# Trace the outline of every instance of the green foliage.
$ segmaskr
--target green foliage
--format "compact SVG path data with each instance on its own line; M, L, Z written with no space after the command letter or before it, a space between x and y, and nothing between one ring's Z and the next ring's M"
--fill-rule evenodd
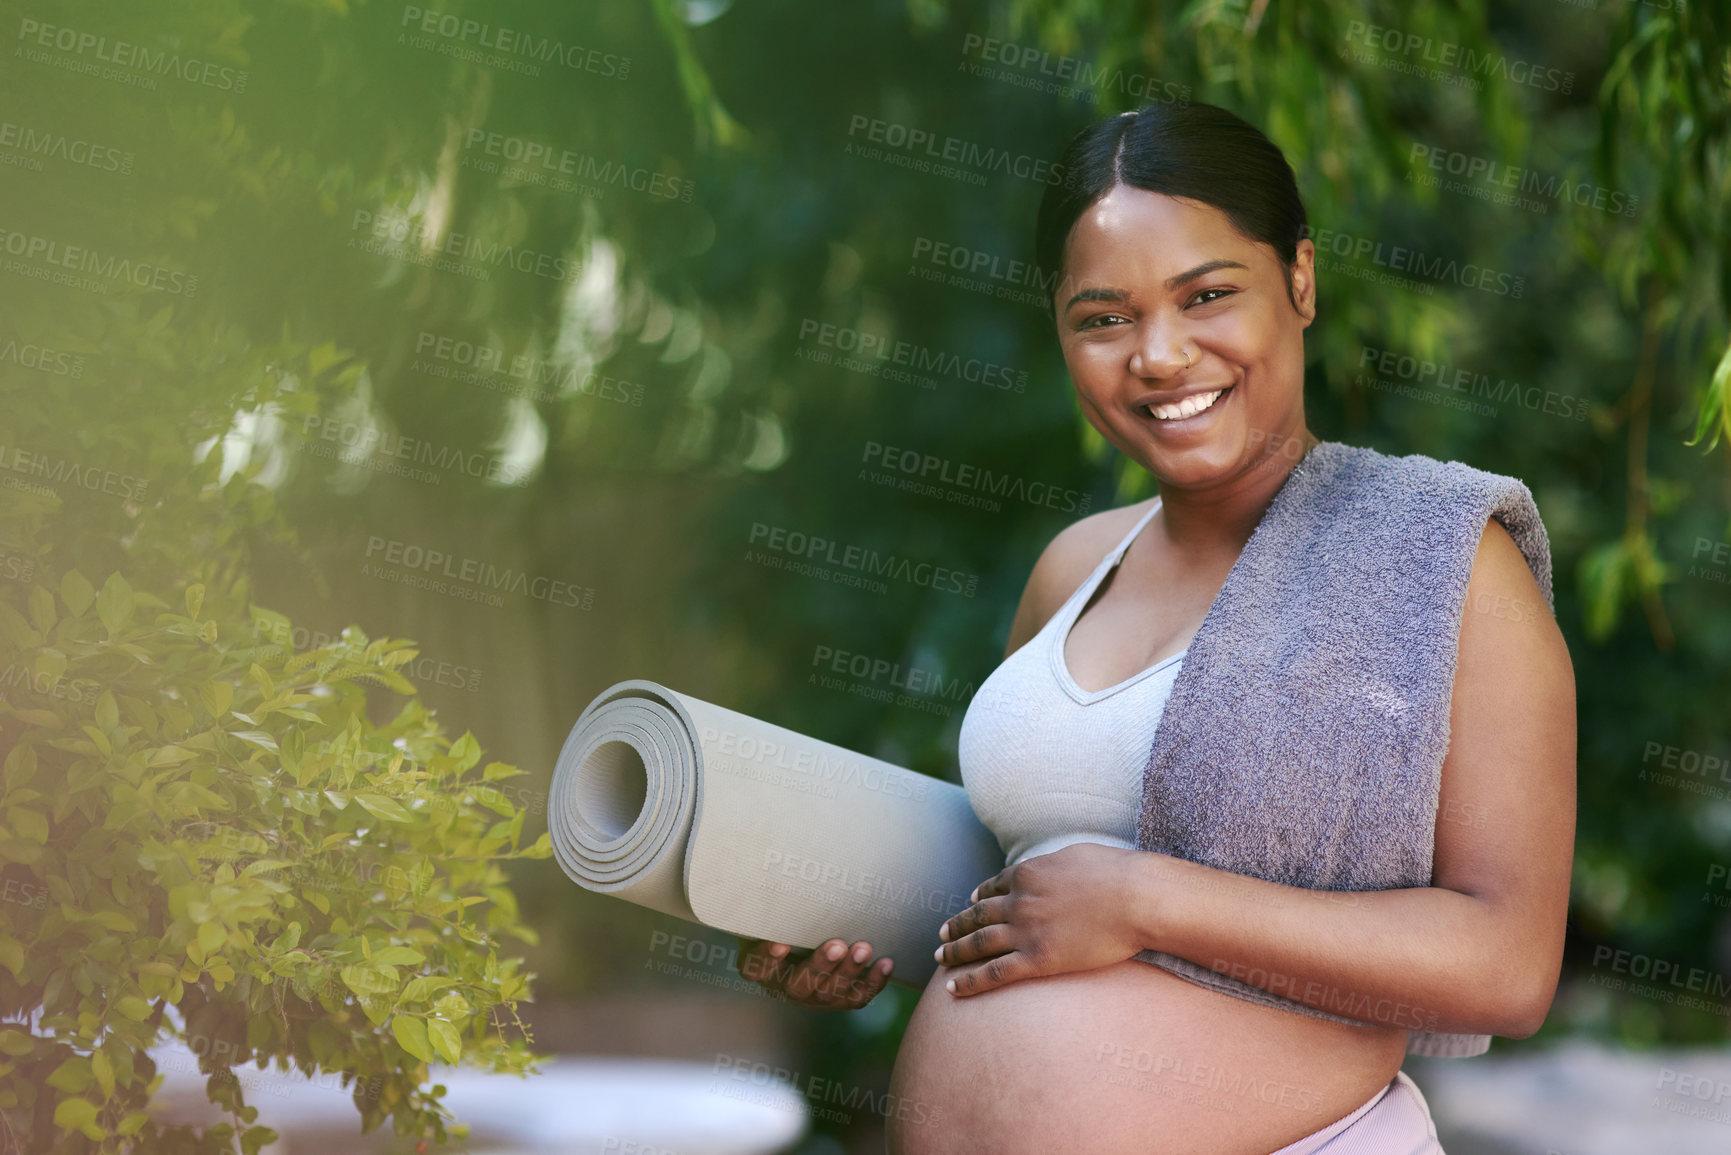
M155 487L131 485L118 501L81 494L88 468L58 478L72 500L50 487L10 488L0 510L0 543L10 580L0 584L0 913L0 1100L13 1141L32 1151L254 1151L270 1139L234 1070L248 1063L333 1077L350 1090L362 1127L443 1140L447 1116L430 1065L461 1062L523 1074L533 1060L516 1007L531 985L510 940L533 944L503 870L507 859L549 857L547 835L523 845L524 814L495 784L522 771L488 761L471 732L450 739L399 668L417 655L411 643L347 630L339 641L297 653L287 617L250 602L246 574L251 539L293 543L252 463L223 481L221 438L258 405L313 406L312 394L280 398L272 364L339 390L354 377L332 350L283 346L237 356L209 379L217 404L102 429L145 461L185 459L192 441L217 446ZM210 1096L234 1121L205 1129L160 1124L145 1109L160 1080L147 1049L173 1037L193 1048ZM79 461L79 417L51 388L6 396L17 436L47 462ZM169 336L166 309L145 320L121 306L111 312L104 351L146 366ZM119 562L97 580L52 561ZM393 695L403 699L387 722L370 715Z

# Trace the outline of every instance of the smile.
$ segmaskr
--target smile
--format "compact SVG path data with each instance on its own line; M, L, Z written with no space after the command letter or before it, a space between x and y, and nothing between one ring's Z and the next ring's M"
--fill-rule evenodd
M1144 411L1160 421L1174 421L1189 418L1207 410L1230 391L1232 386L1209 393L1195 395L1178 402L1160 405L1145 405L1141 407Z

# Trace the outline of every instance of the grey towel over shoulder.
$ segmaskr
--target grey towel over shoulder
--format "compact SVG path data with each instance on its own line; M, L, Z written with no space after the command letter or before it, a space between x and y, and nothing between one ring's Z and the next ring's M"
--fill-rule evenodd
M1419 455L1395 456L1323 440L1290 473L1240 555L1187 652L1156 733L1144 777L1136 845L1213 867L1307 889L1357 891L1430 886L1441 766L1447 753L1458 640L1470 572L1487 518L1497 517L1520 548L1554 614L1548 539L1529 489L1517 479ZM1344 1022L1365 1020L1319 1010L1164 952L1145 949L1134 956L1202 985L1270 1006ZM1376 1021L1409 1027L1408 1053L1462 1057L1486 1052L1491 1036L1425 1032L1409 1026L1423 1015L1406 1009L1407 1019L1377 1015Z

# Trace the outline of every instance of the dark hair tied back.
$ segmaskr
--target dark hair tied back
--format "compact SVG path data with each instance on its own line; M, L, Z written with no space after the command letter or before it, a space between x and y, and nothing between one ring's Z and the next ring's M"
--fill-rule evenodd
M1290 273L1299 240L1307 234L1307 218L1292 168L1279 148L1254 126L1227 109L1204 103L1154 103L1085 126L1071 138L1055 170L1064 174L1062 182L1048 185L1038 211L1035 242L1036 268L1058 285L1069 232L1083 212L1117 184L1199 201L1220 209L1243 235L1271 246L1280 260L1288 294L1296 309Z

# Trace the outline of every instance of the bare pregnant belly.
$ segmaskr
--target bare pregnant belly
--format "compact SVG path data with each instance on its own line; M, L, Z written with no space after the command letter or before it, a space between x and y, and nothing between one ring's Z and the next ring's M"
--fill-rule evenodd
M1044 1155L1061 1150L1104 1155L1266 1155L1347 1115L1392 1080L1405 1058L1405 1029L1342 1024L1259 1005L1198 986L1155 966L1131 959L1099 969L1017 981L984 994L957 998L942 986L952 970L940 965L924 990L900 1046L891 1081L887 1122L890 1155Z

